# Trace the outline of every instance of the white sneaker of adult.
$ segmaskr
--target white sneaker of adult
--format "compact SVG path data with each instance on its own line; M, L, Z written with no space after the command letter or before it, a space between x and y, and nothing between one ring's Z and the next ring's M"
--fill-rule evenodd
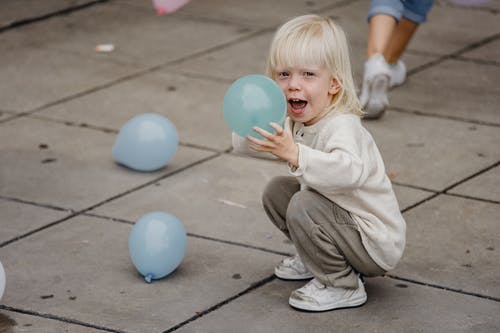
M390 71L391 71L390 83L390 87L393 87L398 86L404 83L406 79L406 73L407 73L405 64L402 60L398 60L395 64L389 64Z
M290 280L300 280L309 279L313 277L312 273L307 270L303 263L301 259L298 255L292 257L286 258L279 263L275 268L275 275L281 279Z
M356 307L364 304L368 298L362 282L358 279L358 289L351 289L325 286L316 279L313 279L304 286L292 292L288 302L292 307L303 310L312 311L324 311L343 308Z
M390 67L385 60L385 58L380 54L374 54L365 64L362 88L360 97L360 101L366 113L364 117L367 118L372 119L381 117L388 105L387 91L390 85L391 73Z

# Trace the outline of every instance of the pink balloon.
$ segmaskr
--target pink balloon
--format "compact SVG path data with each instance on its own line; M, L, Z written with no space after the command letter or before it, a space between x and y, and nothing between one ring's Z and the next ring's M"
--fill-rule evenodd
M153 4L158 14L161 15L174 12L183 6L187 4L190 0L153 0Z

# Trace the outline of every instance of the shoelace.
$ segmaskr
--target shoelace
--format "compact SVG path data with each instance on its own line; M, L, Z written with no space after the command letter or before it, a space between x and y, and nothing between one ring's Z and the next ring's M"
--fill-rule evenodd
M299 256L297 255L292 258L288 258L284 260L284 264L294 269L299 272L304 272L306 271L305 267L302 262Z
M303 287L301 288L302 290L301 291L309 295L314 294L318 291L324 289L325 287L323 284L316 279L314 279L309 282Z

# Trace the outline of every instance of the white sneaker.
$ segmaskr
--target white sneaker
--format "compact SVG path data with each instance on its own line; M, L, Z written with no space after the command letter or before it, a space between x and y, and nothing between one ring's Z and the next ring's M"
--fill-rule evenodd
M381 54L375 54L364 64L364 75L361 94L360 97L360 101L366 113L364 117L371 119L381 117L388 105L387 91L389 87L391 76L391 71L389 66Z
M307 270L303 263L298 255L292 257L286 258L279 263L275 268L275 275L281 279L290 280L300 280L309 279L313 277L312 273Z
M289 303L292 307L309 311L323 311L343 308L356 307L365 303L367 299L367 295L365 291L363 283L358 279L358 289L350 289L334 287L328 287L319 282L317 279L313 279L303 287L293 291L289 299Z
M391 88L397 86L398 86L404 83L406 79L406 67L403 61L402 60L398 60L396 64L389 64L389 66L391 73L390 82L390 86Z

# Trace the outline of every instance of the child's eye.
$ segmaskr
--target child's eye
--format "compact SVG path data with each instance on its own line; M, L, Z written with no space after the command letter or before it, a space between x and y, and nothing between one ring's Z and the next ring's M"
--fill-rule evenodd
M279 72L278 74L278 78L285 78L289 76L289 73L287 72Z
M315 75L313 72L304 72L304 76L307 77L311 77Z

